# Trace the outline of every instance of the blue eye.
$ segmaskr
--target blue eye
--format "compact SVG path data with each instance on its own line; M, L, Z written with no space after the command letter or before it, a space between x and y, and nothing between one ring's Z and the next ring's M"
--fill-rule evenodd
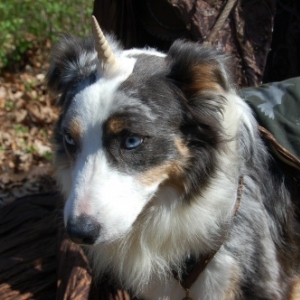
M67 144L71 146L75 146L75 142L74 140L69 133L65 133L64 135L64 139Z
M141 137L132 135L133 136L127 136L129 137L125 138L124 142L124 146L127 150L131 150L136 148L140 146L143 142L145 140Z

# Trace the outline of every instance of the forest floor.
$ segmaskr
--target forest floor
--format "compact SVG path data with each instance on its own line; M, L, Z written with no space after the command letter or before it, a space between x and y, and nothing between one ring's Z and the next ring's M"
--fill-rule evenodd
M0 205L13 200L18 197L38 192L44 192L54 188L54 182L51 177L52 175L52 158L51 139L53 126L58 114L58 110L55 106L55 99L51 98L47 92L45 82L45 78L48 66L48 57L50 49L50 43L43 49L38 48L29 50L24 57L23 61L16 67L1 71L0 76Z

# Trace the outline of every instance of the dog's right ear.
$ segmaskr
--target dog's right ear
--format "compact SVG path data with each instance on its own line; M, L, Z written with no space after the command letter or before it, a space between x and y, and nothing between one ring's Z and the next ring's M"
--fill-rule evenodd
M54 47L50 55L50 67L46 79L49 91L55 96L68 92L70 89L75 87L78 83L91 75L91 74L96 72L97 66L97 55L94 48L94 40L91 38L83 40L69 35L64 35ZM60 101L58 104L61 105Z

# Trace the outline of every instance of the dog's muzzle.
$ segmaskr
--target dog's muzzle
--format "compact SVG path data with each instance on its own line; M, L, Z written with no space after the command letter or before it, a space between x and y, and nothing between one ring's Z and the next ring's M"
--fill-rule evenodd
M86 215L81 215L77 217L73 217L68 220L66 228L68 234L71 240L75 243L80 244L91 245L95 243L100 234L101 228L100 224L97 222L92 218Z

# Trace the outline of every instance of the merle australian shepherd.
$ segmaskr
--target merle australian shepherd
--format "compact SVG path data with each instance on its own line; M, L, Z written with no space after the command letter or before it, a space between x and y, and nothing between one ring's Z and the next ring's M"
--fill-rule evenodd
M65 197L64 221L67 232L75 243L82 244L88 256L96 278L100 278L105 274L112 282L142 299L243 299L300 299L297 222L293 205L291 183L271 157L259 134L257 124L247 104L237 94L226 67L227 59L216 51L190 42L176 41L166 54L150 49L123 50L115 41L103 37L100 28L94 23L94 31L97 37L83 40L68 36L63 37L52 52L50 69L47 78L50 91L59 96L58 105L62 108L55 130L55 162L58 182Z

